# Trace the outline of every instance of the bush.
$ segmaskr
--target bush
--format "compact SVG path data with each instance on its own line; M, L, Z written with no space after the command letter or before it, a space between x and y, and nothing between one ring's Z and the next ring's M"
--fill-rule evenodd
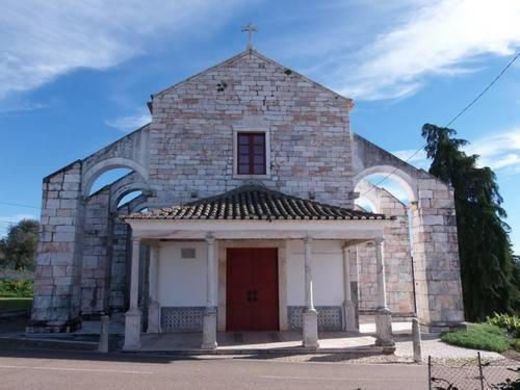
M515 351L520 352L520 339L513 339L511 342L511 346Z
M0 312L24 310L29 311L31 308L32 302L32 298L18 298L16 297L12 298L0 297Z
M499 327L486 323L468 325L467 329L458 330L444 334L440 339L446 343L467 348L478 349L492 351L501 353L509 349L510 345L506 332Z
M506 330L513 338L520 338L520 316L507 314L502 314L494 313L494 315L490 317L487 317L487 322L492 325L499 327Z
M19 280L0 280L0 297L32 297L33 293L33 284L32 280L21 279Z

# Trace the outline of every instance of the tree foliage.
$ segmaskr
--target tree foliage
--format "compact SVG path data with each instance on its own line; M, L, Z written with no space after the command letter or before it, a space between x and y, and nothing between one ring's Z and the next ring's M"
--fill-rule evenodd
M17 270L30 270L34 268L38 238L39 222L29 219L25 219L9 227L7 236L0 241L0 252L2 252L2 259L0 259L0 267L5 268L11 268Z
M473 321L483 319L494 312L511 312L519 309L520 295L519 287L520 273L518 262L514 261L509 235L510 228L504 221L507 212L501 207L502 201L494 172L488 167L477 167L479 155L467 155L461 148L469 143L465 140L456 138L456 130L440 127L426 123L421 130L427 144L425 148L427 155L432 161L429 172L454 188L461 267L461 275L466 319Z

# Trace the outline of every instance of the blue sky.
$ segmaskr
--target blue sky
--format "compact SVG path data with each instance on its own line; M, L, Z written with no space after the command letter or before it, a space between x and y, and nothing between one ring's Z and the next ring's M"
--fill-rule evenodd
M264 54L356 100L351 122L353 130L379 145L404 157L421 146L420 128L426 122L444 125L491 81L520 48L520 2L516 0L438 0L355 0L314 2L254 0L247 1L229 0L128 1L85 0L81 2L32 0L4 0L0 17L0 156L0 235L4 233L9 222L39 215L41 178L76 159L85 156L149 120L145 104L151 94L244 50L246 39L239 26L251 21L259 27L254 39L255 47ZM520 59L475 106L451 126L472 143L467 152L481 154L482 163L496 169L516 251L520 253L520 204L517 200L520 183ZM428 166L420 153L412 162L420 167ZM11 206L4 203L26 205L34 207Z

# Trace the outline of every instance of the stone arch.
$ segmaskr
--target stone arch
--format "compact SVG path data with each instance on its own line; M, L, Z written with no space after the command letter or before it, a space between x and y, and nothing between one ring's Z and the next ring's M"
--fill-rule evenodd
M148 173L146 169L140 164L130 159L119 157L113 157L100 161L91 167L84 173L82 181L82 193L85 197L89 195L90 190L96 179L104 173L112 169L121 168L127 168L132 169L135 173L139 175L141 180L145 183L147 183Z
M361 182L369 176L379 174L386 176L393 179L399 183L408 196L410 202L414 202L418 200L417 183L415 179L406 172L394 166L388 165L375 165L364 169L354 177L354 187L356 192ZM369 193L365 194L369 196Z
M138 197L132 201L131 205L130 206L130 213L133 213L141 211L146 208L149 208L153 206L149 203L147 198L143 196L144 197Z
M120 201L127 195L133 192L137 191L141 191L143 196L149 196L152 194L152 190L146 182L140 181L131 183L127 183L115 189L112 194L110 207L111 211L116 211L118 207Z

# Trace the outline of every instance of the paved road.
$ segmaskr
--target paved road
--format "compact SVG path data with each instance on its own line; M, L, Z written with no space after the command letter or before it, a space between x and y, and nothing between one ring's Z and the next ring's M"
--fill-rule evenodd
M358 365L338 363L297 363L263 360L222 358L173 360L169 357L163 358L113 355L104 357L82 352L67 353L17 352L0 351L0 389L49 390L71 389L80 390L122 389L126 390L137 389L223 389L267 389L271 390L310 389L328 390L333 389L426 389L427 367L410 365Z

